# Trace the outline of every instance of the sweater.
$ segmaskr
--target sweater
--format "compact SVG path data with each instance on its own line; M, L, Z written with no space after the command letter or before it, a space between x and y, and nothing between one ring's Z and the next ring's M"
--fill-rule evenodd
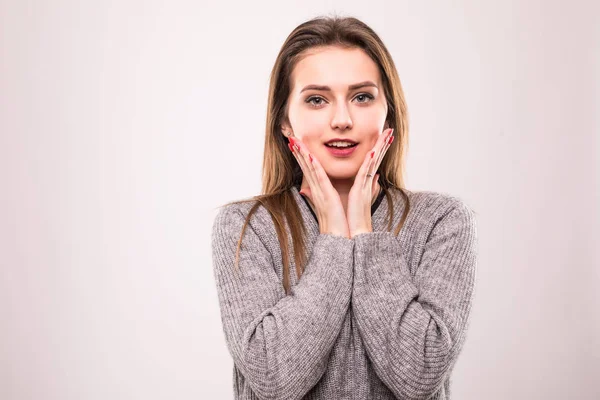
M218 211L212 226L212 256L222 324L228 351L233 360L233 388L235 399L353 399L451 399L451 373L466 337L475 285L477 236L474 212L459 197L430 191L408 192L411 208L398 237L393 234L405 208L405 201L398 189L389 188L394 204L392 232L387 231L388 200L382 191L372 206L372 232L361 233L351 238L320 232L317 219L307 201L299 192L299 185L290 189L299 207L306 228L308 261L299 280L296 275L291 236L288 229L291 292L286 296L283 285L283 266L280 246L272 219L262 204L252 216L244 234L239 256L239 270L234 268L237 243L251 203L226 205Z

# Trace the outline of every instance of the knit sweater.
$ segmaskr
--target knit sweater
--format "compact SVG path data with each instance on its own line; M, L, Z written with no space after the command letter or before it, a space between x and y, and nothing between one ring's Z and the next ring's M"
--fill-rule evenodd
M381 193L371 208L373 232L360 233L351 238L320 232L317 218L295 185L290 190L299 207L307 232L308 261L301 277L297 279L289 229L290 275L291 293L286 296L283 285L283 266L280 246L272 219L264 206L259 206L246 228L239 256L239 271L234 268L236 248L244 220L252 204L233 204L221 208L213 222L212 235L212 257L224 334L228 350L233 359L233 387L235 399L446 399L450 399L450 376L465 340L475 286L477 241L476 223L473 211L458 197L430 191L408 192L410 202L409 214L398 236L393 234L405 208L405 201L398 189L390 189L394 204L392 232L387 231L388 199Z

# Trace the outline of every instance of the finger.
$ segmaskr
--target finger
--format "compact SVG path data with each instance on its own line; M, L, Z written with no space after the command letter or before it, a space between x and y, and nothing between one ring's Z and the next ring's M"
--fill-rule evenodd
M387 141L385 146L381 153L375 170L377 170L379 167L387 152L391 146L392 143L394 139L393 135L392 137L391 135L388 141Z
M329 190L334 190L324 170L316 157L311 155L305 145L299 139L294 139L294 143L295 147L301 155L299 157L305 165L305 170L308 171L305 175L309 188L305 188L301 191L306 194L307 199L312 208L316 210L318 219L320 220L319 212L320 208L316 204L321 204L324 200L324 191ZM327 179L323 179L324 175Z
M297 146L295 146L291 140L288 144L288 146L299 165L305 176L308 172L306 171L305 170L306 166L298 149Z
M316 179L314 175L314 168L310 160L310 156L308 151L305 145L298 139L293 139L294 147L298 153L301 161L304 167L303 169L305 176L311 187L316 183Z
M372 150L367 153L367 154L357 174L357 178L361 179L361 180L363 184L363 189L367 184L370 177L366 176L370 173L370 167L373 161L375 152L376 151Z
M376 190L378 183L379 174L375 174L372 184L371 192L372 194L376 192Z
M385 140L382 146L378 152L373 168L372 173L376 171L377 171L391 144L390 140L393 141L394 139L393 133L393 129L392 129Z
M377 156L376 154L375 159L369 167L369 172L372 176L376 173L379 168L379 166L391 144L389 140L394 140L392 134L393 128L388 134L386 139L382 143L378 143L379 146L381 146L377 151Z
M301 151L300 147L295 143L292 146L294 154L295 154L297 161L301 168L304 176L309 186L312 186L311 181L311 174L308 166L304 156Z
M365 161L366 167L364 164L364 172L362 171L360 172L364 173L363 187L368 187L369 182L371 182L374 174L378 167L378 160L380 159L381 149L383 149L386 144L387 139L392 130L386 129L379 137L376 143L371 152L369 152ZM371 157L371 153L375 154ZM372 176L367 176L370 174Z
M312 164L316 179L322 192L325 191L329 191L334 190L330 180L327 174L317 158L313 156Z
M309 153L306 147L299 139L295 138L291 139L294 148L297 153L297 158L299 163L301 164L304 175L308 183L310 188L312 189L311 194L317 193L319 189L316 176L314 171L314 167L310 159Z
M296 140L290 138L290 143L288 143L288 146L292 152L298 163L301 169L304 176L309 187L313 186L312 182L311 173L304 156L301 152L300 148Z

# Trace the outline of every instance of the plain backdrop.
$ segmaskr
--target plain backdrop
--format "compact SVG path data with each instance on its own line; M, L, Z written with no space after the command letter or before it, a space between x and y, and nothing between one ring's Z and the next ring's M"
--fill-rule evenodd
M355 16L373 27L393 55L405 92L410 115L407 185L410 190L433 190L462 197L477 213L479 244L478 274L470 330L452 378L453 399L600 399L600 161L600 7L596 1L326 1L322 2L80 1L0 1L0 398L4 400L232 399L232 361L224 341L211 258L210 233L218 205L259 193L269 74L282 43L295 26L317 15Z

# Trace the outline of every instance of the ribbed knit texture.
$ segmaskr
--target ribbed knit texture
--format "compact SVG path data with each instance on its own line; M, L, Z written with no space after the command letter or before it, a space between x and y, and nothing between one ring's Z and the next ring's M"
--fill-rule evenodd
M214 221L212 235L213 264L226 343L234 362L233 385L235 399L354 399L450 399L450 375L465 340L475 284L477 235L474 214L462 200L451 195L426 191L409 193L412 208L398 237L387 231L387 197L380 198L372 209L373 232L359 234L351 239L331 234L320 234L317 220L296 186L291 191L299 206L307 231L308 263L301 278L297 280L289 230L291 294L286 295L283 286L283 269L280 246L271 217L261 205L252 217L243 238L238 271L234 267L236 248L243 222L252 204L238 204L222 207ZM393 228L397 226L406 204L398 190L392 189L394 211Z

